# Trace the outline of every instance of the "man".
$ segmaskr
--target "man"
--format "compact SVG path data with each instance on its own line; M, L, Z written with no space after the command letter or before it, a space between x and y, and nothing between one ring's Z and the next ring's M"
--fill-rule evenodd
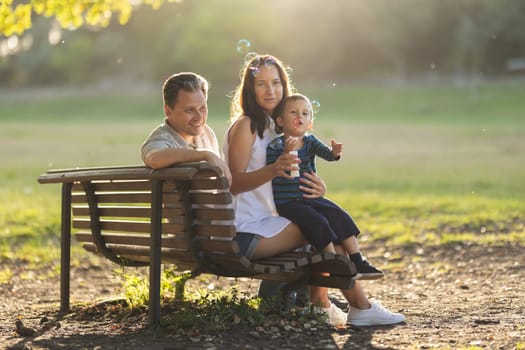
M141 147L142 157L145 164L154 169L168 167L177 163L206 160L213 165L219 166L231 184L231 175L228 167L219 156L218 143L213 130L206 125L207 113L207 102L208 82L200 75L193 73L179 73L173 75L166 80L163 86L164 112L166 117L165 122L152 131ZM281 289L286 283L270 281L262 281L260 289L260 296L269 298L276 297ZM297 299L308 299L300 294Z
M197 161L206 161L212 165L220 167L227 178L231 183L231 175L228 167L220 157L217 138L212 129L206 123L208 115L207 101L208 83L202 76L189 72L173 74L163 84L163 96L165 121L152 131L141 147L142 159L145 164L154 169L168 167L177 163Z

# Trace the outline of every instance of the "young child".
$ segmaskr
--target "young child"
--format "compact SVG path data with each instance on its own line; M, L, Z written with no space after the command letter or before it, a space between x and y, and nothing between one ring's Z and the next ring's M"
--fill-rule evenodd
M287 218L298 225L308 241L319 251L335 253L334 245L341 245L349 255L351 261L355 264L358 273L352 278L367 280L382 278L384 273L370 264L361 255L357 240L357 236L360 231L350 216L336 204L324 198L316 198L312 199L303 197L304 192L300 190L301 183L298 176L292 179L277 177L272 180L274 199L279 215ZM339 160L342 153L342 144L331 140L331 148L325 145L313 135L307 133L313 127L313 108L307 97L301 94L293 94L285 98L276 109L273 116L276 124L276 131L283 134L272 141L267 148L267 164L273 163L282 154L297 150L300 161L299 168L299 174L316 171L315 162L315 155L329 161Z

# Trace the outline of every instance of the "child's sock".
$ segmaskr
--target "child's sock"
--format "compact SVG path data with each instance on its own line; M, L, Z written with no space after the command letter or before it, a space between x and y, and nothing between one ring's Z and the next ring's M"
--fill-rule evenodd
M351 261L357 264L361 263L363 260L362 256L360 252L356 252L358 253L350 254L349 256Z

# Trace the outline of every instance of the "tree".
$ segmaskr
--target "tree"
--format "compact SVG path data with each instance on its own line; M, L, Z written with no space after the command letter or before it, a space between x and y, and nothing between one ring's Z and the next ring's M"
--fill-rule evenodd
M86 24L94 26L107 27L114 13L118 15L119 24L126 24L128 21L134 8L141 4L148 5L157 10L164 2L180 2L183 0L34 0L26 1L2 0L0 7L0 35L7 36L15 35L20 35L32 27L32 15L50 17L54 17L62 27L71 29L80 27Z

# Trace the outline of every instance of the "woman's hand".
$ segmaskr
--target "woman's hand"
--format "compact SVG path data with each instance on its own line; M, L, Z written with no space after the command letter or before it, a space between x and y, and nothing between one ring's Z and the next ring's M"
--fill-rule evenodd
M310 199L323 197L326 194L327 190L326 186L323 180L319 177L313 171L309 173L306 172L301 175L303 175L299 180L306 186L300 185L299 189L306 193L302 196L305 198L310 198Z
M274 163L270 164L273 166L273 177L282 177L290 179L295 178L289 173L292 168L296 168L296 164L300 164L300 159L294 155L287 153L283 153Z

